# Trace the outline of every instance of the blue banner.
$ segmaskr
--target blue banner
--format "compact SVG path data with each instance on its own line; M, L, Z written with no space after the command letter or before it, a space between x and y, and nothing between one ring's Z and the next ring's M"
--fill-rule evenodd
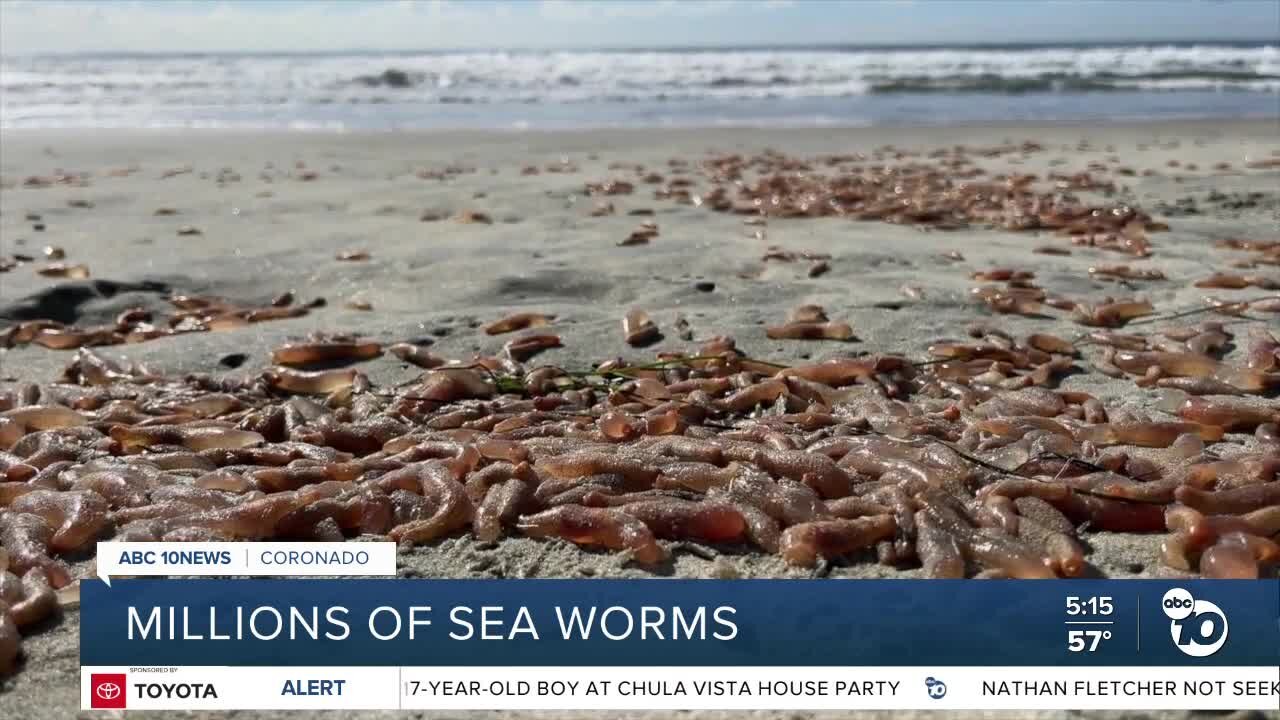
M433 580L373 579L153 580L86 581L82 589L81 665L269 666L1056 666L1276 665L1280 660L1280 581L1187 581L701 580Z

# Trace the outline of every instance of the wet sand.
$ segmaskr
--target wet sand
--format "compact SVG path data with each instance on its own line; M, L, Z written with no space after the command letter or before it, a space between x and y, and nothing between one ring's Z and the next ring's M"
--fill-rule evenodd
M301 302L323 296L327 305L300 318L102 349L106 356L140 362L165 373L222 372L239 359L242 371L267 366L272 347L314 331L355 332L383 343L430 338L433 352L454 359L495 352L508 337L484 335L479 326L518 309L553 313L565 347L542 354L537 361L573 368L618 355L638 360L666 350L691 350L708 337L730 334L753 357L790 364L847 350L924 356L925 346L941 337L963 338L965 324L984 318L1019 336L1033 330L1071 337L1080 329L1068 321L993 315L969 298L970 273L998 265L1031 269L1045 288L1073 296L1142 294L1163 314L1199 306L1205 293L1191 283L1226 265L1227 254L1212 243L1221 238L1275 239L1280 206L1280 170L1244 167L1280 149L1280 124L1272 121L1058 127L778 130L601 131L569 133L308 134L119 132L94 133L5 132L0 160L0 257L58 246L93 273L87 282L38 276L30 263L0 275L0 326L54 306L70 321L95 325L134 305L164 310L168 292L217 295L258 304L292 288ZM993 172L1076 172L1095 162L1135 169L1114 198L1139 205L1172 229L1151 235L1155 255L1142 261L1109 251L1073 247L1065 237L974 228L947 232L833 218L770 221L761 240L738 216L653 198L651 185L611 198L617 214L592 218L584 183L635 176L610 163L641 163L662 173L673 156L694 161L709 150L749 153L771 147L798 155L871 151L886 144L923 151L955 145L990 146L1027 140L1043 144L1044 152L998 156L982 163ZM510 538L493 545L457 537L404 553L401 574L410 577L802 577L805 573L759 553L729 551L715 561L683 553L654 571L564 544ZM67 717L78 707L78 615L72 612L24 641L26 668L0 686L0 716ZM1159 536L1090 534L1092 574L1118 578L1172 575L1158 563ZM856 344L768 340L763 330L801 303L817 303L855 328ZM0 382L54 380L72 354L31 346L0 351ZM1061 386L1095 393L1110 407L1153 408L1156 393L1094 372L1068 376ZM630 307L645 307L665 333L662 342L638 352L622 343L620 317ZM1087 267L1101 263L1161 269L1168 280L1127 288L1089 278ZM760 262L768 245L832 255L829 273L810 279L807 263ZM389 355L360 366L378 385L405 382L421 372ZM916 575L863 561L833 568L831 579ZM25 187L26 177L88 172L88 186ZM644 219L657 222L660 234L644 246L617 246ZM493 223L460 223L450 218L466 210L484 212ZM683 341L670 329L679 315L690 323L695 341ZM1255 297L1266 293L1254 289L1207 291L1222 298ZM1049 243L1072 251L1070 256L1035 255L1031 249ZM336 253L366 249L368 262L339 262ZM371 311L346 308L353 295L369 302ZM904 296L904 284L924 290L922 298ZM964 254L960 263L941 256L952 249ZM627 213L652 208L652 218ZM774 712L770 718L811 716Z

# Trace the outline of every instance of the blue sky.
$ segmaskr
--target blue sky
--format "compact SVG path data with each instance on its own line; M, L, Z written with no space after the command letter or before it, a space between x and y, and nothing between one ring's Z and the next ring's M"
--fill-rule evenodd
M1068 0L992 0L984 2L953 0L677 0L586 2L582 0L369 0L108 0L0 0L0 52L7 54L97 51L289 51L354 49L414 49L520 47L598 47L830 43L871 44L1142 40L1212 38L1280 41L1280 3L1275 0Z

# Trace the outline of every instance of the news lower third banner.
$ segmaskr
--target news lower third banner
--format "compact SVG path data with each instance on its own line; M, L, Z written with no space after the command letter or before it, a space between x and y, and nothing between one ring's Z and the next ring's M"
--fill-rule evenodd
M112 584L87 580L82 588L81 631L82 700L85 709L887 709L1275 709L1280 706L1280 581L1153 581L683 580L117 579Z

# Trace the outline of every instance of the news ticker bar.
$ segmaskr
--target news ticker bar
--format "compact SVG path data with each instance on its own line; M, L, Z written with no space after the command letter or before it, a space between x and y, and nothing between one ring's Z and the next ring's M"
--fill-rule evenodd
M294 710L317 709L378 710L664 710L687 709L730 710L940 710L1030 710L1034 709L1159 710L1163 709L1274 710L1280 705L1280 667L1105 667L1083 668L1039 667L846 667L543 667L155 667L83 667L82 672L82 709L195 710Z
M743 666L912 667L1275 667L1280 655L1280 581L1108 580L1037 581L571 580L281 579L118 580L111 586L87 580L81 589L81 664L89 666L381 666L666 667L672 662L711 669Z

